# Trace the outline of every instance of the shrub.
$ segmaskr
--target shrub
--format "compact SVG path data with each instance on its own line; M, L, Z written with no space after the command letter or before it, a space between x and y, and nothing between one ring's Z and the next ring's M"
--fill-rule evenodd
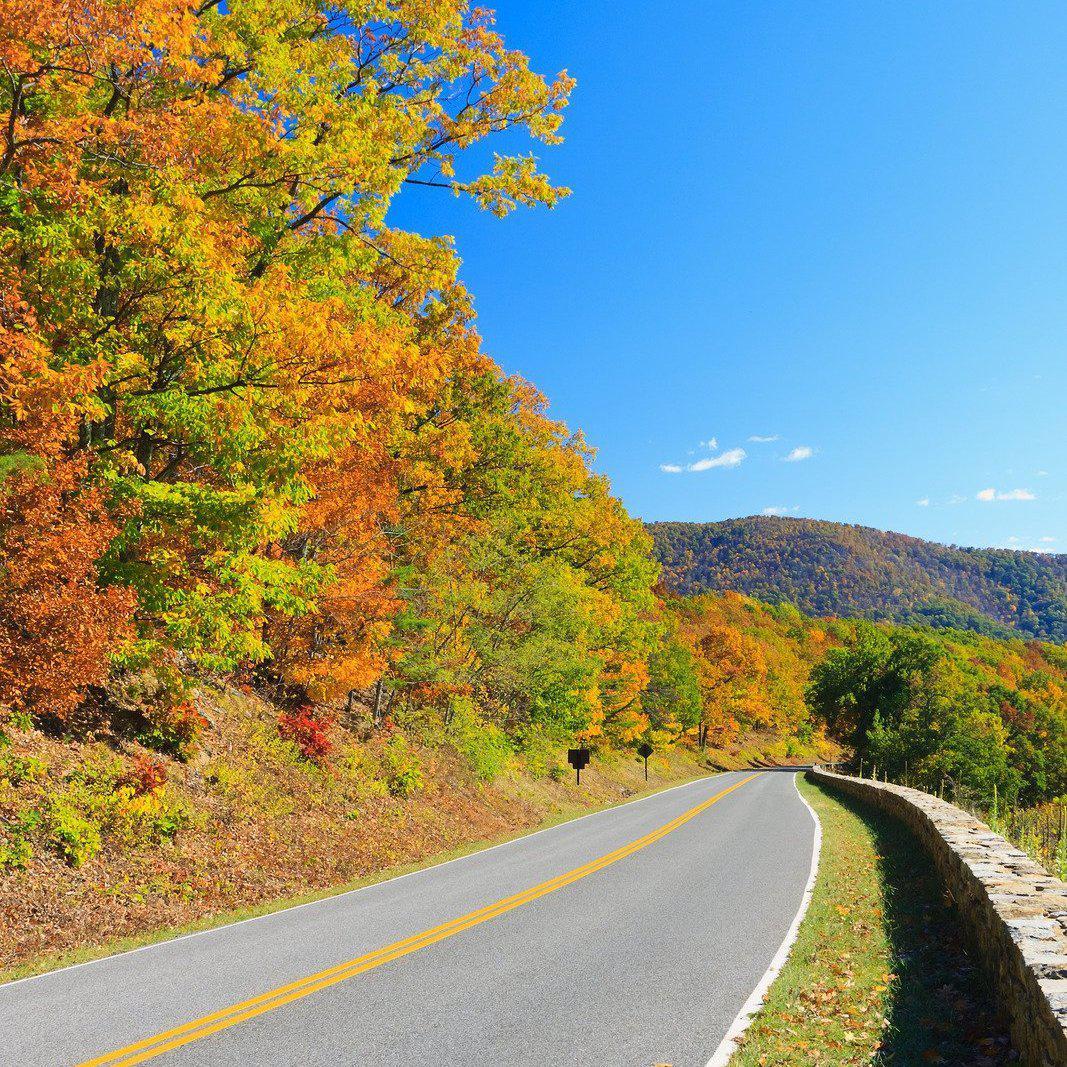
M278 718L278 729L281 737L296 744L304 759L320 764L334 747L327 731L331 720L319 709L309 704L300 707L292 712L282 712Z
M9 836L6 841L0 841L0 874L11 870L24 869L33 855L33 848L29 841L20 836Z
M409 797L420 791L424 785L423 770L417 755L411 748L404 736L398 733L394 735L383 749L382 757L386 775L386 783L389 793L396 797Z
M33 855L33 847L29 839L31 835L40 825L40 815L35 811L27 811L17 818L0 825L0 873L25 868Z
M189 745L193 742L204 724L204 719L188 702L147 709L145 716L145 728L137 735L145 746L185 759Z
M507 736L495 725L485 721L479 716L473 701L465 697L456 697L451 702L447 734L448 740L456 750L469 764L476 777L484 781L492 781L504 770L513 754L513 748Z
M164 763L157 757L147 754L136 755L130 768L121 781L132 789L136 797L154 792L166 782L166 771Z
M169 803L161 790L129 797L120 795L127 790L121 790L115 816L115 831L123 831L128 844L134 847L140 844L157 844L162 841L172 841L188 820L187 812L182 806Z
M98 853L102 844L99 828L85 818L63 797L52 800L49 807L48 818L49 841L71 866L78 867Z
M145 746L184 759L188 748L206 722L189 701L186 682L174 664L164 662L145 667L133 667L115 672L101 698L117 732L132 736Z
M86 754L80 765L69 773L62 784L57 783L42 804L42 812L31 829L42 829L41 842L75 867L79 867L98 853L105 845L122 850L138 849L172 840L189 819L189 813L182 802L169 796L165 787L165 763L157 757L143 753L127 764L101 745Z
M27 782L33 782L39 780L45 773L46 765L42 759L33 756L23 757L13 754L9 754L0 759L0 779L5 780L12 786L17 786Z

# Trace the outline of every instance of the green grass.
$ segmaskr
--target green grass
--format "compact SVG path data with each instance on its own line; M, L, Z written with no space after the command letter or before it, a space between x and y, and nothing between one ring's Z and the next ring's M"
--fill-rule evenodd
M731 1061L732 1067L791 1064L954 1064L993 1065L1008 1062L1009 1046L980 972L968 952L954 915L944 901L935 871L910 832L887 816L802 779L800 789L818 815L823 829L822 858L812 900L789 959Z
M161 927L132 936L86 945L70 951L43 954L23 963L0 969L0 984L105 957L137 948L170 940L183 935L208 930L335 896L407 874L432 867L563 823L667 790L716 772L702 769L691 778L670 781L619 800L606 803L584 805L578 802L567 804L535 826L492 838L471 841L451 850L433 855L419 862L388 867L367 876L313 892L276 898L260 904L212 913L190 923Z

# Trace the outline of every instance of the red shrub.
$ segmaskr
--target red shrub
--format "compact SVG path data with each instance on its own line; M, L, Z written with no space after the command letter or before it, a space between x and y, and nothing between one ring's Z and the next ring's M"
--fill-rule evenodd
M158 758L144 753L135 757L131 767L124 776L123 784L132 786L137 796L153 792L164 784L166 777L165 764Z
M305 759L320 763L334 746L326 733L331 721L326 715L312 705L304 705L291 712L282 712L278 718L279 733L282 738L296 743Z

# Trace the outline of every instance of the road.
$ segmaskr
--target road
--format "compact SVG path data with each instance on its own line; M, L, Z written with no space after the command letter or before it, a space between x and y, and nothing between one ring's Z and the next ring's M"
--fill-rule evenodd
M340 896L0 987L0 1062L5 1064L212 1065L286 1064L437 1065L579 1065L704 1067L777 951L800 906L811 864L815 824L787 772L721 774L576 820L458 860Z

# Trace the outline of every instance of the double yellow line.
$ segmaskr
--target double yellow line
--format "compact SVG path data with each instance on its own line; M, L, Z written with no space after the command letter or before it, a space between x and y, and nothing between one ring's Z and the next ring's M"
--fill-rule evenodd
M367 954L220 1010L122 1048L83 1062L79 1067L101 1067L105 1065L132 1066L245 1021L433 944L560 889L607 867L658 841L691 820L721 799L757 776L753 774L730 786L650 833L595 860L526 890Z

